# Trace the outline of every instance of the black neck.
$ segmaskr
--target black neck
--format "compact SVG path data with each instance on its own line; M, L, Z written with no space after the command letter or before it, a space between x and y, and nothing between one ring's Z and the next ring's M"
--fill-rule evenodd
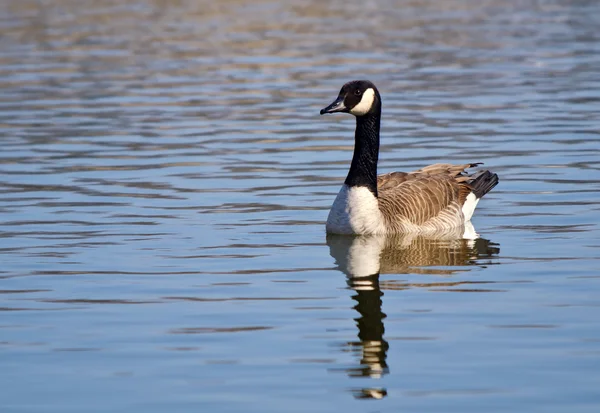
M379 149L379 141L381 109L379 108L371 113L356 118L355 144L353 157L350 169L345 182L349 186L360 186L367 187L377 198L377 168Z

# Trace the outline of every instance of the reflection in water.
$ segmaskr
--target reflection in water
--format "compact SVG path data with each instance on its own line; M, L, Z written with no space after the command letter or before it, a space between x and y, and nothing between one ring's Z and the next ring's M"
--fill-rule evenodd
M358 335L359 341L354 341L347 343L354 354L361 358L359 365L347 369L348 375L352 377L361 377L380 378L389 372L386 360L389 344L383 337L385 329L383 321L386 316L382 311L382 293L379 286L379 273L362 277L348 277L348 285L358 293L352 297L357 303L354 309L358 311L361 316L355 319L359 330ZM369 388L354 392L357 398L382 398L387 394L385 389Z
M367 377L378 379L390 372L386 361L389 344L384 338L385 329L383 320L386 316L382 309L382 289L401 289L432 284L404 284L399 288L392 283L388 288L384 282L380 284L379 277L381 273L388 274L411 273L422 274L453 275L458 270L444 267L452 267L482 264L480 260L498 254L499 248L485 239L463 239L464 230L460 228L453 231L445 232L426 237L413 235L388 235L350 236L327 234L327 241L331 256L335 259L339 269L346 274L349 287L357 292L352 298L358 303L353 307L361 315L355 319L358 327L358 341L347 343L350 348L360 359L358 366L346 369L349 377ZM384 398L387 394L386 388L364 388L353 391L356 398ZM433 283L437 286L442 285L452 286L464 283L454 281L449 283Z

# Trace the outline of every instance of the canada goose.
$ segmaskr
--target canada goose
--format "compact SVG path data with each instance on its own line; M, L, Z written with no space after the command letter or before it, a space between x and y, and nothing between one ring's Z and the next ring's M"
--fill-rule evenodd
M464 170L482 164L472 163L462 165L444 164L434 164L413 172L393 172L377 176L377 167L380 137L381 97L375 85L371 81L361 80L346 83L333 103L321 110L320 114L343 112L356 116L355 146L349 173L331 208L325 229L330 233L347 234L426 233L459 227L470 220L479 200L498 184L498 176L488 170L469 175Z

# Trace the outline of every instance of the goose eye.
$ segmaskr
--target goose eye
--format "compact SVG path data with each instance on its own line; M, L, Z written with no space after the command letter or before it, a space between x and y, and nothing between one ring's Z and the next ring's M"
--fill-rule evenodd
M361 95L361 91L357 89L357 91L356 89L354 93L356 96L360 96Z

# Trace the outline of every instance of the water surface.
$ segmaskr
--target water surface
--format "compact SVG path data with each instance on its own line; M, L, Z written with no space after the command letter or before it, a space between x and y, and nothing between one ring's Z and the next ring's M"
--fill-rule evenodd
M600 235L600 147L598 125L600 102L600 6L596 2L450 1L257 1L10 1L0 4L0 358L1 412L400 412L596 412L600 407ZM377 83L384 100L380 171L412 170L434 162L484 162L502 181L479 205L473 222L482 239L474 241L418 238L354 239L325 236L324 225L328 210L346 174L352 150L353 120L345 115L319 117L318 110L332 101L345 81L365 77Z

